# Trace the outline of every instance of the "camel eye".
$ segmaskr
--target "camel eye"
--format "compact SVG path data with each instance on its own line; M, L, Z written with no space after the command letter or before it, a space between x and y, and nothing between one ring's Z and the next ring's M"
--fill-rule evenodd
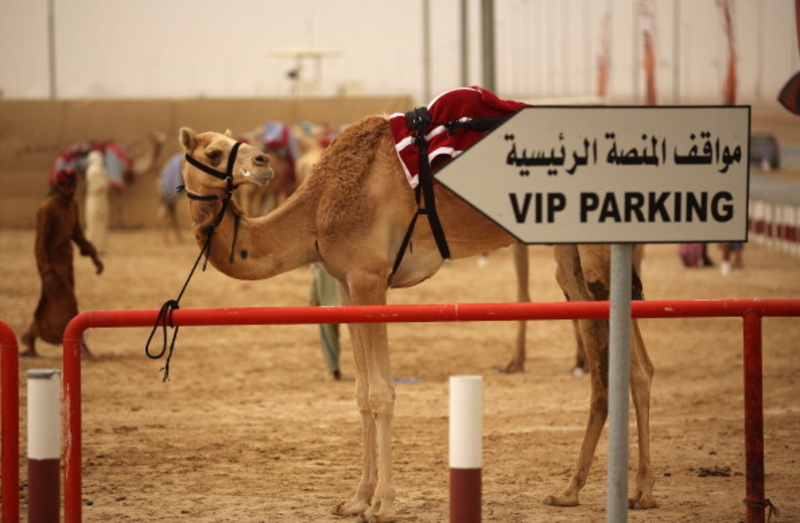
M206 156L210 161L215 162L219 161L222 155L222 152L218 150L213 150L213 149L205 152Z

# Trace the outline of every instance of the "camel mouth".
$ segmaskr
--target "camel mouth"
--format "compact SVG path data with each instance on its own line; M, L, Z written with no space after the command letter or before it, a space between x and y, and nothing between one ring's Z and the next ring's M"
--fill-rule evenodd
M270 166L267 169L261 172L255 173L247 169L241 169L240 173L243 178L248 181L254 183L258 185L265 185L274 177L274 172Z

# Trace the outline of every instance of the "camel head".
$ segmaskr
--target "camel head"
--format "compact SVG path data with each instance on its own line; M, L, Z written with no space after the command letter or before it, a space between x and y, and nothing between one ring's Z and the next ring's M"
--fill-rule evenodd
M258 185L266 185L274 175L268 156L258 149L246 143L240 143L233 139L229 130L224 134L213 132L196 133L192 128L184 127L180 129L179 140L186 153L192 159L185 162L183 171L184 183L189 191L197 194L208 195L227 189L226 177L231 177L233 186L236 187L244 183L252 183ZM235 149L235 156L231 166L229 159Z

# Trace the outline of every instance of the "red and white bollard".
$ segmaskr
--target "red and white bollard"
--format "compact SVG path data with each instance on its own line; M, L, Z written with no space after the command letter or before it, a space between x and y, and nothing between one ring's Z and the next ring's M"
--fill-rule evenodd
M60 439L61 429L60 402L61 382L59 370L43 369L34 369L27 372L28 397L27 401L28 459L28 523L51 523L60 521Z
M482 376L450 376L449 432L450 492L450 523L480 523L482 518L482 436L483 432L482 415Z

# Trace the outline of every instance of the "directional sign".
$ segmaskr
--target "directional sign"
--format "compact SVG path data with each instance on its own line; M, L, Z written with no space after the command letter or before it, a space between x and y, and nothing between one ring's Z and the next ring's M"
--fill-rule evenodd
M524 243L730 242L747 240L750 108L746 106L726 107L525 107L436 173L438 181Z

